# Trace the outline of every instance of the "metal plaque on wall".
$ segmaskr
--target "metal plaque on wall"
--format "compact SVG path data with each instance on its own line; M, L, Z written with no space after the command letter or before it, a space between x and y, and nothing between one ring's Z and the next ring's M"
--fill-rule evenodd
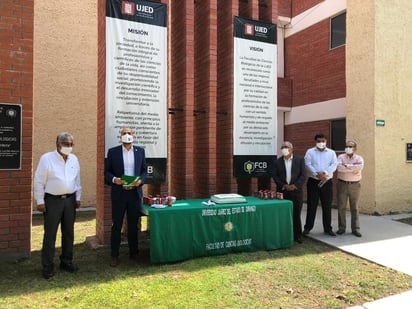
M412 143L406 143L406 161L408 162L412 162Z
M0 170L10 170L21 169L21 138L22 118L21 111L22 109L20 104L12 104L0 103Z

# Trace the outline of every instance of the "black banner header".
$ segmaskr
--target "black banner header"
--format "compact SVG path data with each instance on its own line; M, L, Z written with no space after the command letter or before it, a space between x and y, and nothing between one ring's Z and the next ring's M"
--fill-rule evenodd
M234 20L235 27L234 28L234 36L240 38L275 44L277 43L277 37L276 24L269 23L248 19L237 17L235 15Z
M106 16L109 17L132 21L159 26L166 27L167 15L167 8L165 4L147 1L137 0L106 0Z

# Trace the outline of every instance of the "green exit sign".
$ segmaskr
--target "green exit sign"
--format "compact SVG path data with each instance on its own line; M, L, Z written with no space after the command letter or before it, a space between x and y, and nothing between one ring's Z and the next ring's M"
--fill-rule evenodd
M379 119L377 120L376 121L376 126L385 126L385 120Z

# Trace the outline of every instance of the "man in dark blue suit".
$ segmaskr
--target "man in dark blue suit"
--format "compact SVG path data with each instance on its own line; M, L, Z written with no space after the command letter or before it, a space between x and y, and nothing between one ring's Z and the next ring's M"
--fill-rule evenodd
M285 140L281 147L282 155L275 163L275 171L273 177L277 188L277 192L283 193L283 198L293 201L293 217L294 239L297 243L302 243L302 235L301 212L303 201L303 193L302 189L305 181L305 163L304 159L293 155L293 144Z
M108 150L105 166L105 177L107 182L111 184L112 214L111 245L111 261L110 265L114 267L118 265L119 261L119 251L121 240L121 231L125 212L127 212L127 234L130 258L136 259L138 251L138 232L137 228L143 194L142 187L145 181L147 174L147 168L144 149L140 147L132 145L133 141L133 131L129 128L124 128L120 131L122 144ZM130 176L139 176L139 179L134 181L126 186L126 181L121 177L125 175Z

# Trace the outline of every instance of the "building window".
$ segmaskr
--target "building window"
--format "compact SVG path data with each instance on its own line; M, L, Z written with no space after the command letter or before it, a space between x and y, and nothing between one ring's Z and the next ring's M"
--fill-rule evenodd
M330 40L331 44L330 45L331 49L344 45L345 45L346 39L346 12L342 14L331 18L331 23Z
M344 151L346 143L346 120L344 119L340 119L338 120L332 120L331 123L331 148L336 151Z

